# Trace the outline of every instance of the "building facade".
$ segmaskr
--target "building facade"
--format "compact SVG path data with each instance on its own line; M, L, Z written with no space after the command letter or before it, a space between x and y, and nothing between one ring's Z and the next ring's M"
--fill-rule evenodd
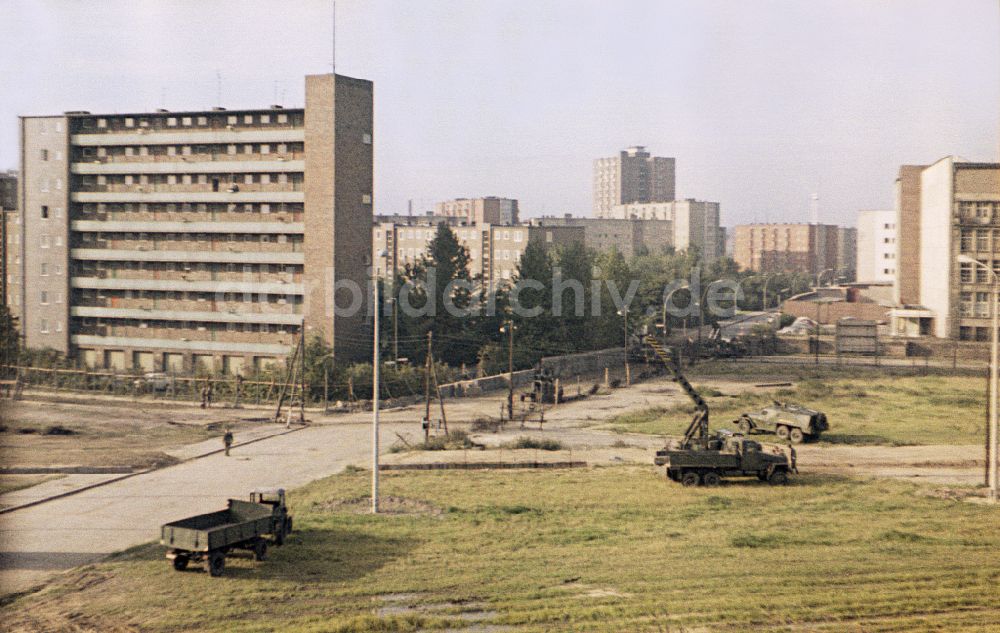
M749 225L739 225L733 228L734 235L733 258L741 268L762 272L799 272L817 276L822 275L822 282L832 281L836 278L849 277L854 268L853 247L842 248L839 244L843 234L840 226L817 224L753 224Z
M905 165L900 167L899 173L895 183L895 221L897 236L896 263L896 273L894 279L894 297L897 304L903 306L917 306L921 303L919 282L921 266L921 232L920 228L921 198L921 183L922 173L926 166L920 165Z
M615 249L626 257L630 257L643 253L660 254L674 248L674 237L673 222L668 220L607 219L575 217L567 213L562 217L544 217L532 220L532 223L545 226L558 226L581 227L584 231L585 246L599 252Z
M474 279L480 279L487 291L513 279L522 254L530 242L538 243L547 249L584 242L584 228L576 226L510 225L479 224L451 226L459 241L468 250L470 274ZM373 248L376 254L375 274L390 281L396 278L406 265L418 263L427 253L429 242L434 239L438 229L437 224L422 221L409 224L390 222L380 222L376 224L373 237Z
M307 336L320 335L343 357L365 357L366 349L336 335L365 327L367 310L335 312L369 287L368 265L371 260L373 89L370 81L331 75L307 76L305 109L223 110L94 115L84 112L21 118L20 243L23 264L17 309L29 347L48 347L77 357L88 365L118 369L239 372L280 358L288 354L304 324Z
M857 278L857 246L858 236L857 229L853 227L837 227L837 253L835 266L837 280L844 282L854 282Z
M724 256L725 237L720 225L720 203L686 199L666 202L640 203L616 205L609 214L610 218L626 219L671 221L673 228L673 247L678 250L687 250L694 246L705 258L707 262Z
M955 157L946 157L923 169L920 174L919 253L920 263L918 271L919 303L933 315L930 332L935 337L985 341L990 339L990 304L992 288L992 275L980 265L958 262L959 254L974 259L996 273L1000 273L1000 164L964 162Z
M896 261L897 235L896 212L892 210L868 210L859 212L857 223L857 241L856 274L858 281L870 283L893 283L896 277Z
M470 224L493 224L506 225L517 224L519 220L518 201L514 199L491 197L480 198L462 198L436 203L434 215L460 219Z
M675 159L666 157L654 157L641 146L634 146L620 152L617 156L595 159L593 169L593 215L597 218L609 217L613 207L624 204L673 201L675 197Z
M12 308L12 289L18 282L15 272L20 262L19 241L20 236L17 227L20 221L17 211L17 171L7 171L0 174L0 301ZM13 296L19 296L18 292L14 292Z

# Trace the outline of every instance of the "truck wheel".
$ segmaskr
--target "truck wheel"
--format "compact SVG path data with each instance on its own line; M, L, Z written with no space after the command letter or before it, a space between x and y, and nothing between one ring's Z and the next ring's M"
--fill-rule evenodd
M788 439L790 434L788 426L783 425L778 425L776 428L776 435L780 438L784 440Z
M747 418L741 418L739 421L738 426L742 435L749 436L753 428L752 422Z
M708 486L717 486L720 484L721 480L720 476L716 473L712 472L707 472L702 477L702 481L703 485Z
M266 560L267 556L267 543L263 540L259 540L254 546L253 550L256 561L262 561Z
M784 470L780 469L776 469L769 475L767 480L770 485L774 486L787 484L788 480L787 474Z
M189 557L185 555L176 555L172 562L174 570L179 571L183 571L187 568L189 561Z
M208 562L208 569L211 577L216 577L222 576L225 568L225 555L220 552L214 552L209 555Z
M796 444L803 443L804 435L801 429L797 428L792 428L789 433L789 437L792 443Z
M682 475L681 480L682 485L686 487L691 487L699 485L700 481L700 477L698 473L694 472L687 472Z

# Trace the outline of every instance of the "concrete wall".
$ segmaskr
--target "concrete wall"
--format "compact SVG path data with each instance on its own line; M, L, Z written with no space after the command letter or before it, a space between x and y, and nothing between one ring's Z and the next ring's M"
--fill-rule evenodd
M895 300L898 305L921 305L920 287L921 223L920 203L921 197L921 173L925 167L921 165L905 165L900 167L899 174L896 181L895 208L897 235L896 270L894 281Z
M859 212L857 226L856 276L859 282L893 282L896 277L896 255L897 237L896 210L868 210Z
M952 335L951 329L954 325L951 313L952 299L952 277L956 274L955 257L952 241L953 157L948 157L924 169L921 175L920 202L920 262L919 291L922 305L932 310L936 316L933 329L934 336L945 338Z

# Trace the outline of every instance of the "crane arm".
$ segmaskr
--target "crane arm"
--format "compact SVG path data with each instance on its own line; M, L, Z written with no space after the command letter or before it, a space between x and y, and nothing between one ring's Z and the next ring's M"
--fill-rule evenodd
M683 390L694 403L696 408L696 412L684 435L684 443L688 444L693 440L697 440L703 443L707 442L709 427L709 409L707 404L682 373L679 363L672 352L668 352L653 336L647 336L644 341L653 351L657 357L673 375L673 380L679 384Z

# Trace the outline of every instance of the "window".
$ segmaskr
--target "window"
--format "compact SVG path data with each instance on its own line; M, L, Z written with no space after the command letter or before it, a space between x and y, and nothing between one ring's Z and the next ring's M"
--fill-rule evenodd
M40 244L41 248L49 248L51 244L50 240L50 236L44 234L40 236Z
M286 114L278 114L277 117L277 122L283 124L288 122L288 115Z
M261 213L266 213L264 214L270 213L271 209L270 208L270 204L265 203L260 205L260 209Z
M49 207L46 205L42 205L41 208L41 218L44 219L48 219L49 217Z
M185 126L191 126L192 124L192 118L190 117L183 117L182 120L182 125Z
M40 266L40 275L43 276L48 276L48 272L47 263L41 263Z
M372 135L369 133L363 133L362 136L362 142L369 145L372 144Z
M244 124L248 125L253 123L253 116L248 114L249 115L244 115Z
M128 185L132 185L133 183L133 176L131 175L126 175L124 179L125 184Z
M989 243L989 231L981 230L977 232L977 242L976 240L977 251L983 252L987 252L990 250Z
M177 183L177 176L174 174L169 174L167 177L167 184L172 185L176 185Z
M275 150L279 153L286 153L287 151L287 144L282 143L277 145L277 150Z
M44 161L48 161L49 153L47 149L41 149L40 153L41 155L41 160Z
M167 155L170 156L175 156L177 148L174 146L168 146L167 149Z
M134 118L129 117L125 117L124 123L125 127L130 128L134 127L135 126L135 122Z
M260 123L263 124L269 124L270 122L270 115L266 114L262 114L261 116L260 114Z
M253 175L251 174L245 174L244 177L244 184L253 184L254 180Z
M362 197L362 203L365 204L371 204L372 202L372 196L369 194L363 194Z
M517 242L522 242L523 240L523 233L519 231L518 231L514 233L514 241Z
M192 175L190 174L185 174L182 176L182 180L183 184L188 185L192 184Z
M182 155L191 155L192 151L192 150L191 146L182 146Z
M199 116L197 119L197 124L200 126L205 126L209 123L206 116Z
M107 128L107 120L102 118L101 118L97 120L97 127L103 129L103 128Z
M988 283L988 270L982 266L976 266L976 283ZM986 262L980 260L980 264L986 264Z
M41 333L49 333L49 330L48 323L47 319L40 319L40 329Z
M173 127L177 126L177 118L175 117L168 117L167 120L167 126L169 127Z
M268 144L262 144L260 147L260 153L265 155L270 153L270 145Z
M244 145L244 153L247 154L252 154L253 152L253 147L251 144L248 144Z
M236 155L237 151L236 145L231 144L227 146L227 154L232 155Z
M227 117L227 125L231 125L229 126L236 125L238 122L238 117L234 115L230 115L228 116Z
M41 305L48 305L48 292L44 290L43 290L41 291L40 292L40 301Z

